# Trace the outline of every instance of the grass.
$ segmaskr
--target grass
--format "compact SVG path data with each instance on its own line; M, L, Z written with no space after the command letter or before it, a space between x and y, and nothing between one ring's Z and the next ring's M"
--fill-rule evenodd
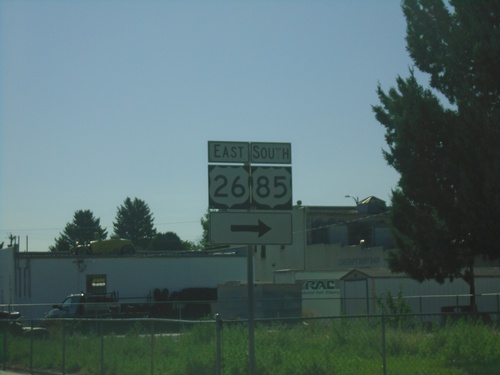
M128 327L126 335L121 332L113 333L113 327L104 330L100 326L88 333L68 327L53 330L48 339L34 339L1 335L5 339L0 347L0 359L9 366L57 371L80 375L107 374L133 375L141 373L151 373L169 375L192 375L215 374L215 323L208 321L188 327L184 326L180 334L161 334L151 335L152 329L156 334L168 327L158 323L140 322ZM256 373L260 375L322 375L339 374L344 375L383 374L383 358L382 331L380 322L357 319L353 320L340 319L332 322L310 321L306 324L257 324L255 334ZM500 374L500 342L498 333L493 327L477 322L464 320L443 326L402 328L396 325L386 325L385 347L387 375L404 375L439 374L446 375ZM222 332L222 369L224 375L243 375L248 373L248 330L245 324L225 322Z

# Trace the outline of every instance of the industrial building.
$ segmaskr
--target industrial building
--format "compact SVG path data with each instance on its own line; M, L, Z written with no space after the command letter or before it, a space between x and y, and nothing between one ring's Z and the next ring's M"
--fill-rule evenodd
M244 317L247 273L247 250L253 251L253 265L256 295L263 300L256 304L256 316L271 317L298 315L307 316L330 316L377 313L377 299L389 293L394 296L401 292L415 313L435 314L454 306L468 305L468 286L461 280L439 284L434 281L419 283L402 274L395 274L389 271L386 259L394 244L388 223L385 202L375 197L368 197L352 207L295 206L292 211L293 241L291 245L267 245L231 247L212 251L157 252L116 255L78 255L36 252L20 252L17 246L0 250L0 309L17 309L28 318L40 318L54 304L59 302L67 295L85 290L88 278L97 275L104 275L108 291L116 291L121 298L133 300L152 300L156 290L167 290L172 293L188 288L207 288L218 289L218 301L213 303L211 312L219 312L226 317ZM480 311L500 312L500 269L489 263L476 269L477 302Z
M106 278L107 290L117 292L120 298L136 302L152 300L156 289L162 290L166 289L171 293L180 291L187 288L214 288L228 281L244 278L246 271L246 251L235 249L226 249L222 251L187 253L139 253L130 255L88 256L79 256L67 254L32 252L18 252L17 247L0 249L0 305L4 305L0 310L12 305L26 318L40 318L56 304L69 294L85 291L88 277L94 275L101 275Z

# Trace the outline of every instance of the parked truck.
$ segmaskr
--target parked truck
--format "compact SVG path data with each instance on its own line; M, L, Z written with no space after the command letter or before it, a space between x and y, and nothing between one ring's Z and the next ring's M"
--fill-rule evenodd
M46 319L61 318L121 318L144 317L149 317L153 308L153 304L148 302L120 302L115 292L102 294L83 293L69 294L60 304L53 305L53 309L44 315Z
M64 318L113 318L150 317L153 310L154 312L154 302L151 297L146 295L139 298L134 298L120 299L116 291L109 292L106 274L88 274L86 277L86 288L85 292L76 293L66 296L60 304L53 305L51 310L45 314L45 319Z
M53 305L53 309L45 314L45 319L66 318L84 319L91 318L170 318L199 319L205 317L213 312L213 308L217 303L217 288L187 288L169 295L169 291L165 288L161 290L157 288L147 296L143 297L120 299L117 292L107 293L95 293L85 292L67 295L60 304Z
M69 295L59 304L55 304L51 310L45 314L45 319L64 318L143 318L147 317L158 318L173 318L180 316L187 318L201 318L211 313L212 306L217 299L217 292L215 288L187 288L169 295L169 290L165 288L156 288L143 296L131 298L120 298L117 291L108 292L107 276L103 274L87 274L86 279L86 291Z

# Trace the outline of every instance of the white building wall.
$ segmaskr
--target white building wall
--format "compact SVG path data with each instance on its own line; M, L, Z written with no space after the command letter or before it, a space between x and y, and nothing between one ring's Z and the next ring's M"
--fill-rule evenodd
M340 279L347 272L323 271L306 271L282 270L274 273L274 283L279 284L301 284L302 308L302 315L309 317L334 316L339 316L341 313Z
M342 246L339 244L316 244L307 246L306 255L306 270L329 270L336 271L353 269L385 267L387 266L386 258L388 253L381 247L362 248L361 246Z
M343 314L348 316L353 315L365 315L370 313L370 301L369 286L368 284L370 280L366 279L362 279L358 280L346 280L341 282L341 293Z
M499 278L487 277L476 278L476 289L478 290L478 294L481 294L476 299L477 306L479 311L496 311L500 313L500 282ZM497 315L497 319L500 318L500 314Z
M456 279L452 282L446 280L442 285L432 280L421 282L407 278L390 277L392 278L368 278L368 299L369 313L372 314L380 313L377 307L377 295L384 301L389 290L393 298L397 298L400 289L405 300L410 306L413 312L425 314L437 314L441 313L441 308L445 306L461 306L470 304L469 287L462 279ZM500 297L498 293L500 290L500 279L493 277L478 277L476 280L476 300L479 312L495 312L500 311ZM357 313L353 311L349 312L353 314ZM343 296L343 298L348 298L348 296Z
M468 294L468 286L463 280L457 279L452 282L447 282L440 284L432 280L421 282L408 278L379 278L371 280L374 285L370 292L372 297L371 312L376 312L376 296L386 296L389 290L393 297L397 297L400 289L402 294L411 307L413 312L420 313L441 313L441 306L449 306L457 304L457 294ZM469 304L468 297L458 298L458 303L466 305ZM420 297L422 296L433 296L431 297Z
M339 244L316 244L310 245L306 248L305 258L306 256L306 270L333 270L338 269L334 265L337 261L341 247Z
M460 279L456 279L452 282L447 281L442 284L432 281L426 281L421 284L414 280L406 279L402 284L403 294L415 312L430 313L437 313L441 312L441 307L446 306L469 305L470 301L469 292L469 285ZM498 293L500 286L500 279L491 277L487 278L476 278L476 302L478 306L478 310L483 312L498 311ZM377 284L382 284L378 288L381 292L383 288L387 289L387 285L391 284L389 279L381 283L377 279ZM394 297L398 287L395 282L392 288Z
M220 284L235 280L241 280L246 278L246 256L158 257L87 257L83 258L69 257L21 257L13 273L19 275L13 303L33 305L29 308L24 305L18 309L25 318L40 318L55 304L61 302L66 295L86 290L86 276L90 274L105 274L107 278L107 292L115 291L119 293L120 298L135 298L144 300L153 293L155 288L167 288L170 293L192 287L215 288Z
M6 248L0 249L0 305L4 304L7 305L13 303L14 281L13 275L14 263L14 255L15 250L11 247L12 248ZM1 306L0 310L8 310L8 306Z

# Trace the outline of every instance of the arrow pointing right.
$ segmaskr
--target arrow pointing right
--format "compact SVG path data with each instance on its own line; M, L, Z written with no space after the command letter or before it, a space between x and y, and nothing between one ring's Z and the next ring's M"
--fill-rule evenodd
M253 232L258 233L258 237L260 238L261 237L268 232L271 228L260 220L258 220L258 224L256 225L231 225L231 232Z
M210 242L214 244L225 244L238 245L242 244L263 245L287 245L293 243L292 217L291 212L242 212L221 211L210 213Z

